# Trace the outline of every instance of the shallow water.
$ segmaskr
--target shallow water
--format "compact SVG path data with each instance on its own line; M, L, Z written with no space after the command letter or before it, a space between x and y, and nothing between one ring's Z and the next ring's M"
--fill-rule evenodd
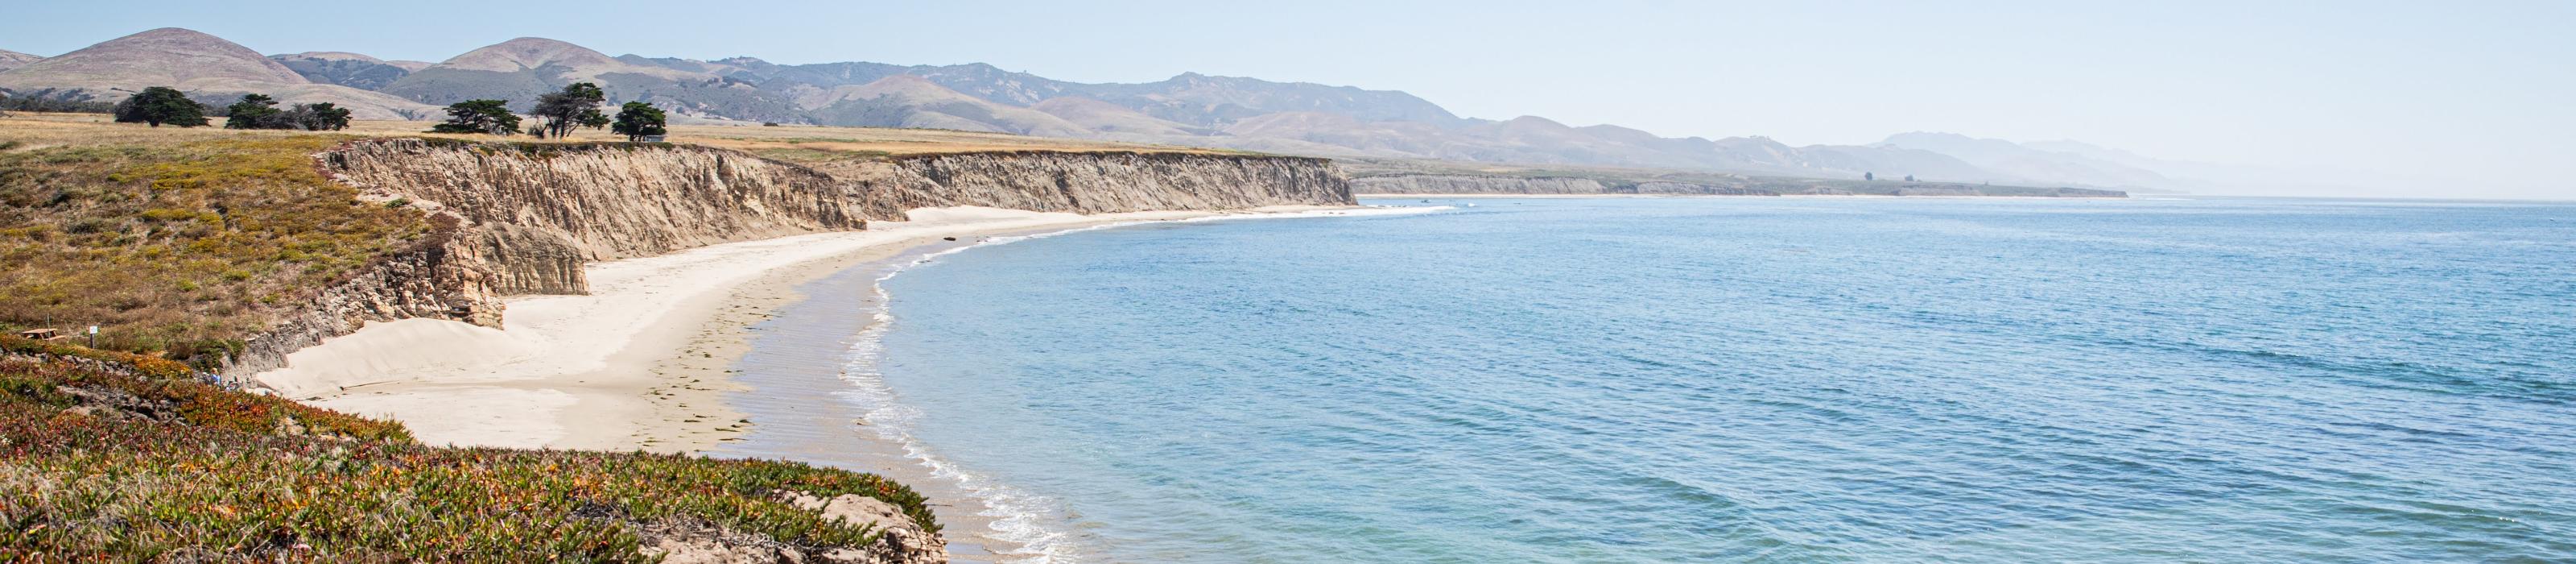
M2576 561L2576 246L2576 205L2237 199L2115 201L1718 198L1714 199L1473 200L1475 207L1425 215L1140 225L986 246L938 258L884 281L892 323L856 360L884 394L870 420L999 495L1012 533L1065 560L1142 562L2203 561Z

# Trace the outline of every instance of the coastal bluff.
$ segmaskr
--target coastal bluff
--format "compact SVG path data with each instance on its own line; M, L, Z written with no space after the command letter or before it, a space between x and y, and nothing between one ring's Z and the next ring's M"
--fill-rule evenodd
M436 317L498 328L506 296L586 293L583 263L649 256L704 246L822 232L864 230L870 221L903 221L911 208L974 206L1039 212L1104 213L1176 210L1229 210L1288 205L1353 205L1350 182L1326 159L1184 152L1019 150L852 157L808 165L728 149L687 145L606 143L576 144L470 142L442 139L397 138L353 141L314 156L317 170L383 206L416 208L432 217L433 234L326 289L307 307L249 341L224 372L245 375L283 366L286 354L377 321Z
M1660 178L1652 174L1602 174L1595 176L1561 176L1542 174L1371 174L1350 179L1353 192L1372 195L1549 195L1780 196L1861 195L1900 196L2125 198L2124 191L2086 188L2004 186L1943 182L1840 180L1830 179L1751 177L1719 174L1694 174L1684 179Z

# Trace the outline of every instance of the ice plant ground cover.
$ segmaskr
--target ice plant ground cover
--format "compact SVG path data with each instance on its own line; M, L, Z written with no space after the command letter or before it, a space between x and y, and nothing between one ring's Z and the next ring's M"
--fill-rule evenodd
M275 561L541 560L648 561L648 541L663 536L721 534L804 548L857 547L873 543L880 531L830 520L782 501L781 491L825 497L856 493L891 503L917 522L936 529L922 498L907 487L875 476L783 462L628 453L433 447L413 443L400 425L219 388L185 378L112 374L63 362L0 361L0 561L136 561L173 557ZM21 339L0 338L15 353L47 346Z

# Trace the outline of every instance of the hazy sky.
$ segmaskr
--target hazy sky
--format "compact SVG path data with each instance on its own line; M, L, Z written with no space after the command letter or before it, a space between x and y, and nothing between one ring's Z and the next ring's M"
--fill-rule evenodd
M1792 144L1874 142L1891 133L1924 130L2028 141L2076 139L2162 158L2289 167L2326 175L2455 185L2428 193L2576 198L2576 183L2564 180L2576 157L2576 1L2504 2L1598 2L872 2L646 1L611 3L340 2L311 6L139 1L114 3L29 2L0 23L0 48L49 56L143 29L177 25L215 34L267 53L333 50L433 61L521 35L563 39L609 53L700 58L752 55L783 64L859 60L911 64L984 62L1059 79L1126 82L1158 80L1185 71L1404 90L1471 117L1542 116L1575 125L1613 123L1671 136L1767 135ZM348 26L315 21L336 10ZM463 15L496 15L492 22L462 22Z

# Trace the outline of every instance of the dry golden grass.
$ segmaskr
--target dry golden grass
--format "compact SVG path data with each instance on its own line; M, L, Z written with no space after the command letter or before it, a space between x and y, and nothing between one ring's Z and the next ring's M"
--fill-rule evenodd
M0 328L102 326L101 348L166 355L206 367L262 330L282 311L298 308L317 291L428 233L430 222L421 213L361 202L352 188L328 181L315 168L311 155L355 137L279 131L231 131L105 123L59 115L0 118L0 187Z

